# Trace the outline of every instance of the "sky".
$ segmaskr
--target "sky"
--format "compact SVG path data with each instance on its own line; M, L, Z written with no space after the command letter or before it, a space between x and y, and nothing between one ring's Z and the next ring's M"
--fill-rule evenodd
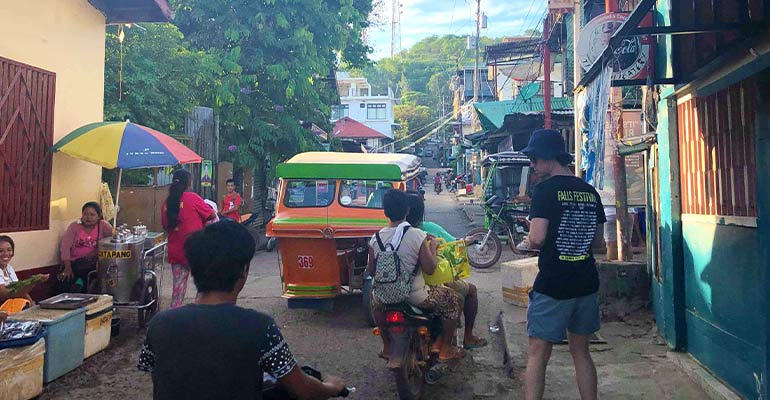
M401 0L401 49L407 49L422 39L433 35L455 34L464 36L475 33L475 22L476 0ZM491 37L514 36L523 34L526 29L541 29L542 20L547 4L547 0L481 0L481 11L487 14L488 28L481 30L481 35ZM367 39L370 46L374 48L374 53L369 57L374 60L390 56L391 38L390 16L392 0L385 0L379 12L382 16L379 26L370 28L367 33Z

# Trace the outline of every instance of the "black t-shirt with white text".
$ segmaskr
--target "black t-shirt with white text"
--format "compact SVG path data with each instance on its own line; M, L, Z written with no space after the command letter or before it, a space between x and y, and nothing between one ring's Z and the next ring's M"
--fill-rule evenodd
M539 272L534 283L533 290L557 299L567 299L585 296L597 292L599 285L598 276L591 248L598 224L606 222L603 206L600 197L594 188L579 178L572 176L554 176L537 185L532 196L530 218L543 218L549 221L545 241L541 247L538 264Z

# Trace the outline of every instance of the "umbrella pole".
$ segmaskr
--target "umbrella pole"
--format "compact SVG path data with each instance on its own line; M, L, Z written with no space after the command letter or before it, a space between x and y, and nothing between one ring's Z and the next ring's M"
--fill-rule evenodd
M122 176L122 168L120 168L118 173L118 177L116 191L116 197L115 202L116 212L113 221L113 228L117 228L117 216L119 212L119 201L121 184Z

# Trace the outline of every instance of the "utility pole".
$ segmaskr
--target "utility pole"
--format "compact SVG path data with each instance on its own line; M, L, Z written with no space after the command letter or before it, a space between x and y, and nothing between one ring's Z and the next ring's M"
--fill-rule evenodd
M480 35L481 16L480 7L480 0L476 0L477 4L476 23L476 31L475 52L474 83L474 95L473 100L474 102L478 101L479 87L479 57Z
M615 195L617 240L617 256L619 261L630 261L632 254L630 235L631 231L628 226L628 209L626 173L625 160L619 153L617 147L618 141L623 138L623 99L622 88L618 87L612 87L610 91L610 97L609 101L612 126L616 129L611 135L616 139L609 142L611 146L610 153L613 160L613 171ZM617 0L605 0L606 13L618 12L618 4Z
M577 44L580 34L582 22L582 2L578 0L574 1L573 26L573 54L574 86L582 79L582 68L579 61L576 44ZM581 177L582 153L582 147L583 139L579 121L581 117L576 111L574 116L575 162L575 175Z
M551 129L551 100L552 96L551 91L551 77L550 79L551 65L550 50L548 46L549 30L549 16L546 16L543 22L542 47L542 52L544 72L544 129Z

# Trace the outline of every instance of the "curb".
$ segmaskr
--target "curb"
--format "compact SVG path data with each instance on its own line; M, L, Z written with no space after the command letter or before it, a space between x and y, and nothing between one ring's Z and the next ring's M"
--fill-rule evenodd
M496 322L499 329L498 335L502 336L503 356L503 367L507 376L510 378L513 378L513 358L511 353L512 351L511 346L508 342L507 328L505 323L504 312L500 311L497 317Z
M687 353L668 351L667 358L672 362L704 391L711 400L741 400L742 398L719 380L704 367Z

